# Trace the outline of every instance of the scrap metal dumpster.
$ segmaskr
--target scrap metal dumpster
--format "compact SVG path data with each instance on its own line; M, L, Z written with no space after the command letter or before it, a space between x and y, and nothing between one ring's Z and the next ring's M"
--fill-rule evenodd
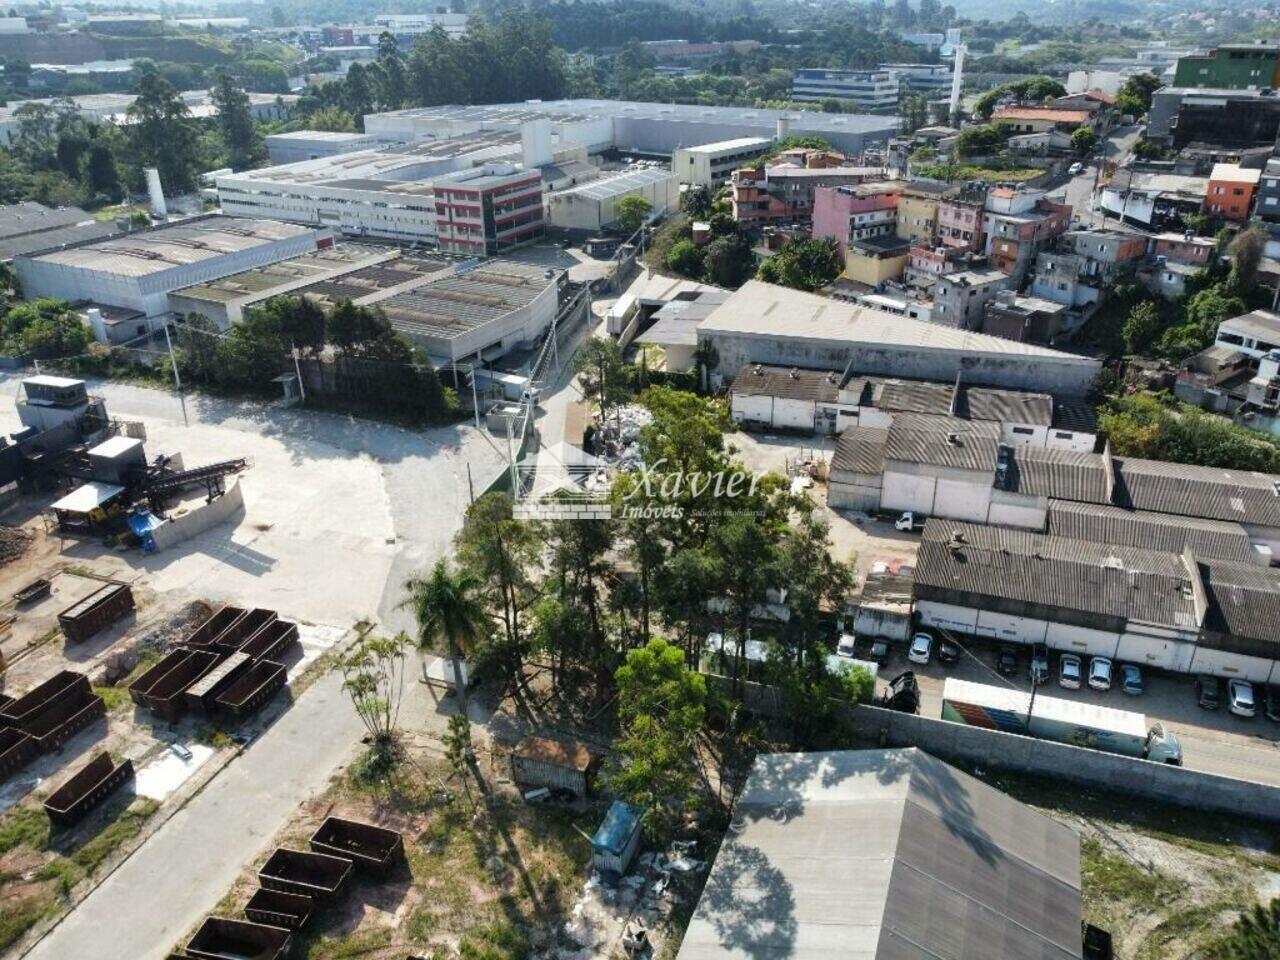
M299 635L297 623L276 619L249 637L238 650L256 660L269 660L281 663L287 651L298 643Z
M118 764L113 761L108 753L104 752L95 757L84 767L71 777L45 800L43 806L51 822L57 826L66 827L76 823L123 785L133 779L134 773L131 761L127 759Z
M287 955L291 940L290 931L276 927L221 917L209 917L201 926L186 948L188 957L204 960L281 960Z
M353 865L350 859L318 853L302 851L281 847L274 852L258 873L259 885L266 889L309 896L319 904L333 903L345 895L353 873Z
M252 659L246 655L238 652L232 654L201 677L185 691L186 708L197 714L211 714L216 708L216 698L252 666ZM196 651L192 656L202 656L207 655Z
M86 675L64 669L19 698L0 708L0 722L25 729L25 725L41 712L50 708L63 699L85 695L91 692L90 682Z
M256 607L237 619L221 633L213 639L212 643L225 653L233 652L257 632L277 619L277 612Z
M106 708L102 697L90 693L76 699L60 698L53 707L41 713L26 725L26 729L42 752L49 753L57 752L75 735L106 715Z
M311 849L316 852L349 859L363 873L380 878L389 875L404 859L404 845L401 833L372 825L328 816L310 840Z
M303 928L313 912L313 901L310 896L267 889L259 888L250 899L244 910L246 916L253 922L295 931Z
M0 731L0 784L21 769L38 754L38 743L28 734L15 728L3 727Z
M247 612L241 608L227 606L212 615L202 623L183 641L181 645L193 649L206 649L212 646L214 641Z
M235 719L241 719L252 714L285 685L288 670L281 664L264 660L256 662L229 687L215 698L218 708Z
M188 656L153 685L147 696L149 705L156 715L171 723L177 722L186 705L185 693L190 687L214 668L220 659L216 653L200 650L190 651Z
M132 700L136 705L149 708L152 704L150 692L166 674L188 659L193 652L185 649L174 649L130 683L127 689Z
M58 614L58 622L67 640L71 642L83 642L115 623L134 609L134 599L129 585L112 583L105 585Z

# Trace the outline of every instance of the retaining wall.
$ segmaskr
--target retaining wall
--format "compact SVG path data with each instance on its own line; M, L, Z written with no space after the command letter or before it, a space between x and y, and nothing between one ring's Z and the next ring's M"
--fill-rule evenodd
M1004 769L1056 778L1065 781L1192 808L1242 814L1280 823L1280 786L1233 778L1084 748L863 705L842 704L837 708L855 735L862 739L893 747L916 746L944 760L968 762L989 769ZM748 682L743 684L743 699L748 708L764 716L778 716L781 711L781 698L776 688ZM730 692L730 680L709 675L708 682L719 685L726 694Z

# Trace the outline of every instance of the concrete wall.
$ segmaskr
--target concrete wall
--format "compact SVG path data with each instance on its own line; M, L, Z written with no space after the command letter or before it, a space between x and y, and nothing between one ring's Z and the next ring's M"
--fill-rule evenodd
M1242 810L1257 818L1280 822L1280 787L1190 770L1179 767L1084 748L863 705L841 704L837 710L857 738L891 747L916 746L946 761L974 764L985 770L1008 769L1191 808L1237 814ZM748 682L744 686L744 701L750 709L770 717L781 712L781 697L776 689ZM709 683L719 685L727 694L729 682L725 678L708 676Z
M243 495L238 478L234 479L227 487L224 495L182 516L171 518L154 530L152 534L158 552L167 549L225 522L243 517L244 513Z

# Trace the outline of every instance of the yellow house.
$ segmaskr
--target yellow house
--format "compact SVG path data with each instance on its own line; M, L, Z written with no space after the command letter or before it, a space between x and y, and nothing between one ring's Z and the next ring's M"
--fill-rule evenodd
M860 240L854 240L849 243L843 277L875 287L888 280L901 278L908 260L910 243L894 235L890 235Z
M945 187L930 191L927 187L912 185L903 190L899 197L897 209L896 232L897 236L909 242L921 241L932 245L936 236L938 213L941 198L947 192Z

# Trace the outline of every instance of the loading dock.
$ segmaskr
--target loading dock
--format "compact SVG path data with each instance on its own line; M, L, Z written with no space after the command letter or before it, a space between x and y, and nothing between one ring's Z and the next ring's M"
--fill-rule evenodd
M379 878L388 876L404 859L404 847L402 835L395 831L360 822L328 816L310 840L311 849L315 852L348 859L363 873Z
M353 864L350 859L319 853L294 850L282 847L274 852L258 873L259 884L266 889L309 896L318 903L334 903L345 895L353 873Z
M134 609L134 599L128 584L107 584L57 615L58 623L69 642L83 642L115 623Z
M108 753L104 752L94 757L88 764L71 777L45 800L43 806L51 822L56 826L67 827L79 822L95 807L99 805L124 784L133 779L134 773L131 761L127 759L118 764L113 761Z

